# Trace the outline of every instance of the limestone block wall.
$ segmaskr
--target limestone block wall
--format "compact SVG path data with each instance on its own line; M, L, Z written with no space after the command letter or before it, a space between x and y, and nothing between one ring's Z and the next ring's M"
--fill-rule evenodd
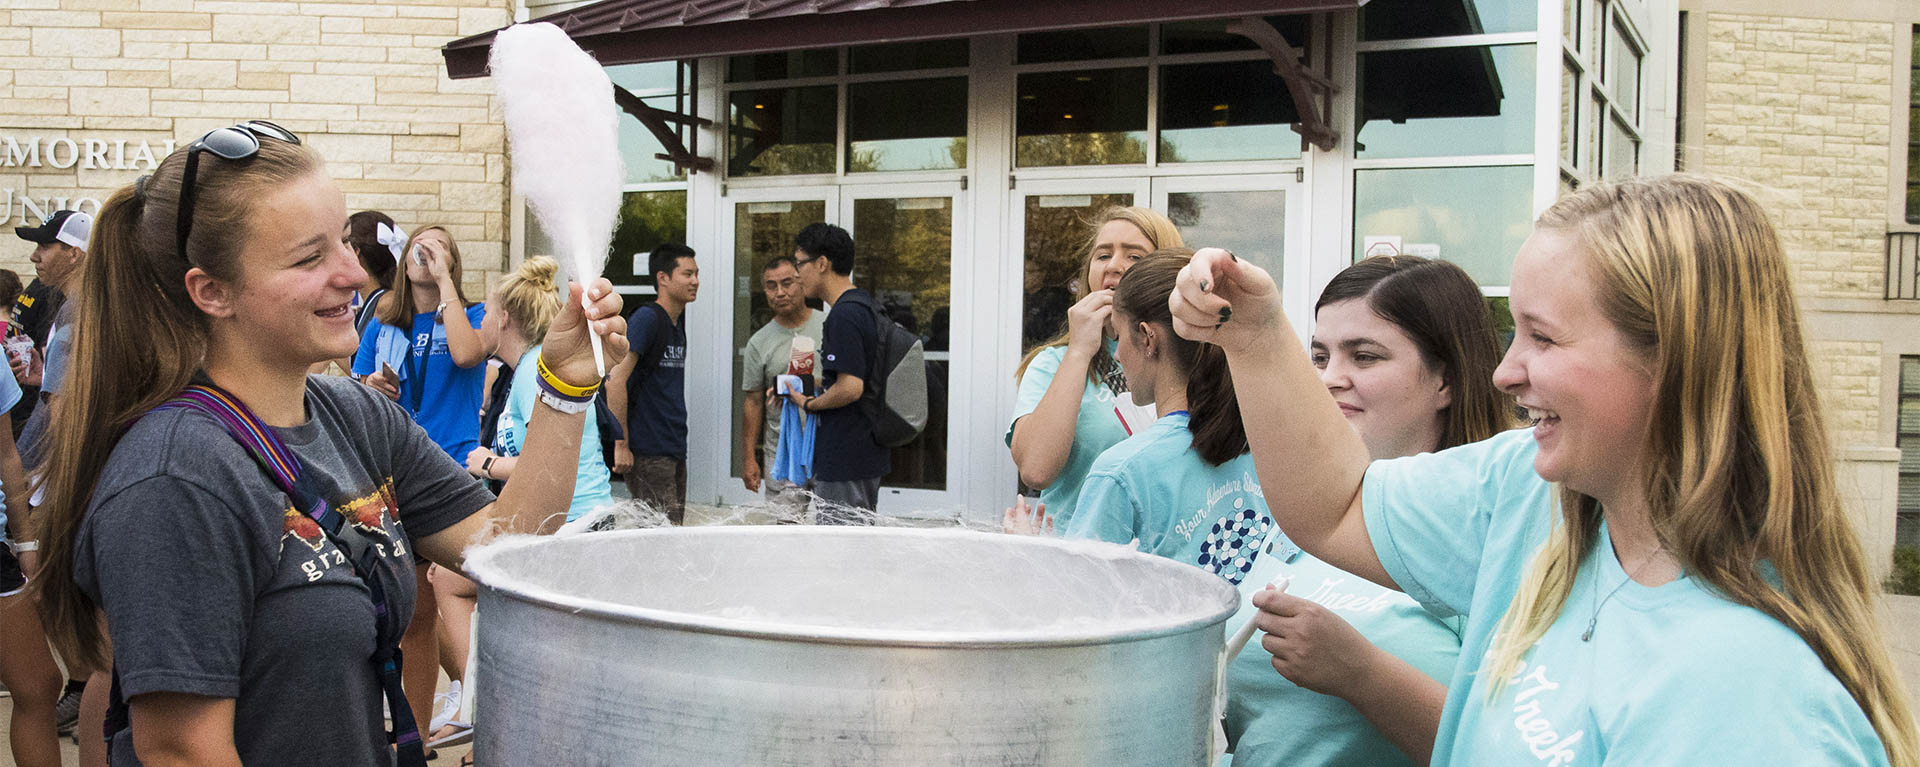
M322 153L345 193L349 210L382 209L410 232L425 224L445 224L461 244L470 299L505 266L508 218L505 140L488 79L455 81L446 77L438 48L448 41L510 23L511 0L431 0L300 2L257 0L9 0L0 11L0 195L7 227L37 222L37 210L62 201L84 207L139 176L172 145L183 146L210 129L260 117L289 127ZM26 243L0 246L0 267L29 270Z
M1705 86L1694 105L1702 135L1692 140L1692 168L1754 181L1775 214L1793 266L1797 286L1807 306L1818 307L1824 298L1880 301L1884 294L1887 211L1893 153L1890 131L1897 110L1893 85L1896 25L1884 22L1711 12L1695 14L1705 42ZM1837 444L1877 444L1881 428L1882 345L1869 334L1852 334L1815 338L1813 351Z

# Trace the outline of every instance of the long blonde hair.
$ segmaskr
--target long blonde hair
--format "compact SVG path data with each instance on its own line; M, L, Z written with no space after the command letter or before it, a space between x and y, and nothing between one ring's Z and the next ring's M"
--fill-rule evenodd
M1537 226L1573 235L1596 277L1594 287L1602 312L1650 362L1655 388L1645 450L1650 471L1643 484L1653 527L1665 550L1713 592L1775 618L1800 635L1856 701L1879 734L1892 765L1915 765L1920 757L1910 705L1882 639L1876 588L1835 486L1829 442L1806 354L1783 246L1767 215L1754 199L1723 181L1680 174L1591 186L1560 200L1541 216ZM1603 513L1596 499L1562 487L1558 499L1562 519L1532 564L1498 629L1484 669L1495 693L1563 609L1582 561L1596 548Z
M469 303L464 294L462 276L462 259L457 241L445 227L436 224L421 227L409 237L401 260L394 271L390 293L380 302L376 316L383 324L405 330L411 327L414 315L425 311L428 307L414 307L407 261L410 257L416 244L426 233L439 231L448 243L449 269L456 296L462 305ZM442 301L450 298L442 295Z
M162 161L151 176L113 193L99 211L74 301L77 322L66 388L54 402L48 434L47 504L36 514L37 535L43 546L42 569L34 582L37 608L49 637L69 662L101 669L109 664L107 644L92 601L75 585L75 545L101 473L124 431L148 411L178 393L201 366L210 342L208 317L188 297L183 277L192 266L229 283L240 278L239 257L262 199L279 186L324 170L319 156L304 146L269 139L261 141L257 156L229 162L209 153L200 158L196 173L197 194L187 255L176 251L176 215L187 149L176 150Z
M1109 206L1088 222L1088 234L1083 246L1084 255L1078 274L1080 284L1075 296L1075 303L1087 297L1095 288L1085 277L1091 264L1100 229L1111 221L1126 221L1140 230L1150 242L1154 251L1183 248L1184 244L1177 226L1166 216L1149 208L1129 206ZM1057 335L1027 352L1019 364L1014 379L1018 381L1035 358L1045 349L1066 345L1070 331L1064 324ZM1099 371L1111 367L1113 363L1104 346L1095 352L1094 364L1089 365L1089 382L1099 381Z

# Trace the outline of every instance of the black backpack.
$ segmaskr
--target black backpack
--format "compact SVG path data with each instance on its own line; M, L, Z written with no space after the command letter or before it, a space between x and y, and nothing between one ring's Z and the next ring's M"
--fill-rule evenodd
M878 343L872 361L872 375L864 381L864 389L858 404L872 425L874 442L884 447L900 447L908 444L920 435L928 423L929 412L926 370L923 345L920 338L891 319L875 307L867 295L849 291L840 298L844 302L865 306L875 319Z

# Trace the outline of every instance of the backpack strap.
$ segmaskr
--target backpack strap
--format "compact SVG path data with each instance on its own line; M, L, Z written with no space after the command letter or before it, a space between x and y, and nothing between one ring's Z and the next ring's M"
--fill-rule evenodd
M376 617L376 648L369 660L374 666L392 716L391 741L397 746L397 767L425 767L426 759L421 735L402 688L400 638L406 628L396 621L374 569L374 551L367 547L358 558L350 556L352 550L336 536L346 520L313 487L303 474L300 461L268 426L231 394L209 383L196 383L149 412L188 409L208 415L241 445L291 501L318 524L319 528L343 555L347 555L353 573L367 587ZM116 668L107 722L109 743L113 733L130 726L130 717Z

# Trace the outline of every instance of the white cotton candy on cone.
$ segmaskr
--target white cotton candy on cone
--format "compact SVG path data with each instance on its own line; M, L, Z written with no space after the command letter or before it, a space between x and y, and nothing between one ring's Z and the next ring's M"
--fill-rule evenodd
M522 23L498 32L491 48L490 68L505 119L515 190L521 193L553 241L556 259L572 272L571 278L585 286L601 275L622 200L624 166L618 146L618 118L611 82L604 69L558 28L550 23ZM605 361L600 336L589 332L601 376L605 376Z

